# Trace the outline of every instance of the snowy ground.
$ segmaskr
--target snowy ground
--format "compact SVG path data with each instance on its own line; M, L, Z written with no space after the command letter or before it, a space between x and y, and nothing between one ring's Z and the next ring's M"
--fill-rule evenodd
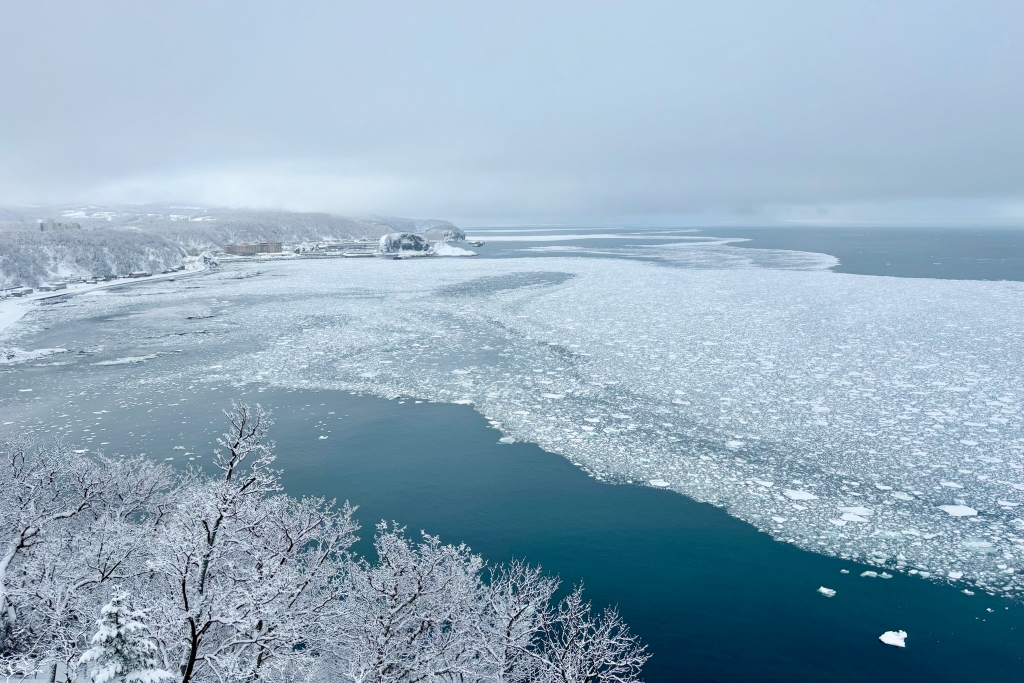
M664 487L716 505L785 541L819 552L853 558L937 580L967 581L993 592L1024 592L1024 520L1024 434L1021 427L1024 291L1023 283L905 279L835 274L825 269L835 261L823 255L733 248L724 243L685 243L603 250L626 258L335 260L238 266L194 281L200 288L82 298L77 309L37 311L34 330L71 324L86 317L132 313L132 324L108 342L110 361L137 358L116 367L150 383L247 378L284 387L354 389L474 405L512 440L531 441L572 461L599 479ZM158 351L187 321L202 319L209 335L189 337L189 353L163 357ZM27 327L21 346L30 347L34 333ZM658 256L658 264L634 259Z
M37 304L41 301L80 294L88 294L102 292L111 288L146 282L174 279L204 271L205 267L200 263L196 263L186 270L130 280L124 279L93 284L78 283L70 285L65 289L54 292L37 292L18 298L11 297L0 299L0 334L20 320Z

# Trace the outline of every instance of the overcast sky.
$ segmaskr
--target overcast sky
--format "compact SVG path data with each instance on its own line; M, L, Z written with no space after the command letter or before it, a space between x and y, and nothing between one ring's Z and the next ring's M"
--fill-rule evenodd
M984 223L1024 225L1024 2L863 1L755 2L363 2L57 2L0 0L0 203L153 201L446 218L463 223L681 222Z

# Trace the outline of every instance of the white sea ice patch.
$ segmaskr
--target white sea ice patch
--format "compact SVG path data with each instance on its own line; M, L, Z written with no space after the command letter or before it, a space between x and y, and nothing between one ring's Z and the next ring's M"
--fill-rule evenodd
M978 514L976 509L963 505L941 505L938 507L952 517L966 517L975 516Z
M477 256L476 252L452 245L446 242L441 241L434 243L434 252L437 256L448 257L460 257Z
M842 514L840 518L842 521L851 522L868 522L869 520L862 516L852 513L847 512Z
M68 349L60 348L45 348L30 350L24 350L19 348L12 347L8 348L0 348L0 366L5 365L14 365L35 360L56 354L66 353Z
M862 506L847 506L845 507L840 507L839 510L844 513L862 516L870 516L874 514L873 510Z
M817 500L818 496L806 491L789 489L783 490L783 495L793 500Z
M878 638L881 642L887 645L903 648L907 645L905 642L908 636L907 632L901 630L897 631L886 631Z
M662 479L653 479L649 481L651 486L659 488L669 487L669 482Z
M146 354L148 355L136 356L130 356L98 362L91 364L97 366L109 366L124 365L140 363L157 358L160 354Z
M822 586L817 589L817 592L821 594L826 597L830 598L836 596L836 590Z

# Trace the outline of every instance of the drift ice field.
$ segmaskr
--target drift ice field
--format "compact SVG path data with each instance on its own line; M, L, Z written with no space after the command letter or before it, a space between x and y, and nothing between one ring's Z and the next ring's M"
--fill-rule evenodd
M19 379L0 391L11 396L30 388L57 396L63 387L170 386L200 382L256 383L286 388L343 389L472 405L490 420L504 442L530 441L571 461L601 481L666 488L717 505L786 543L884 568L1021 599L1024 594L1024 436L1021 425L1024 295L1023 283L911 279L837 274L827 270L836 260L819 254L734 248L723 242L694 240L668 245L588 248L544 243L514 259L331 260L234 264L180 282L143 284L36 309L0 335L8 368L37 366L51 374ZM61 352L73 337L87 353Z

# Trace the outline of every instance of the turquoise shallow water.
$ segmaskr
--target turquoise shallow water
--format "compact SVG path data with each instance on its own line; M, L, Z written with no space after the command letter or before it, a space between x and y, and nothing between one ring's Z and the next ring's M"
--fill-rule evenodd
M344 498L359 506L357 516L364 527L358 549L367 552L374 522L385 519L440 535L447 542L464 541L493 563L521 556L572 583L584 581L589 597L598 605L615 604L655 655L646 668L647 681L873 681L894 678L917 681L1017 680L1024 669L1024 608L991 596L965 596L953 588L902 575L886 580L859 577L865 566L809 553L776 541L718 509L663 490L599 483L561 458L528 444L498 445L498 434L471 407L384 399L340 393L249 389L240 398L272 407L277 422L273 431L288 493ZM110 452L141 450L154 458L173 457L176 464L184 463L183 453L198 454L197 465L207 458L222 421L219 411L239 389L205 387L161 396L140 389L137 396L119 395L133 407L119 408L116 401L99 398L58 408L72 417L110 410L101 434ZM899 629L910 633L905 651L883 645L876 639L883 631ZM838 590L835 598L825 598L815 591L821 585Z

